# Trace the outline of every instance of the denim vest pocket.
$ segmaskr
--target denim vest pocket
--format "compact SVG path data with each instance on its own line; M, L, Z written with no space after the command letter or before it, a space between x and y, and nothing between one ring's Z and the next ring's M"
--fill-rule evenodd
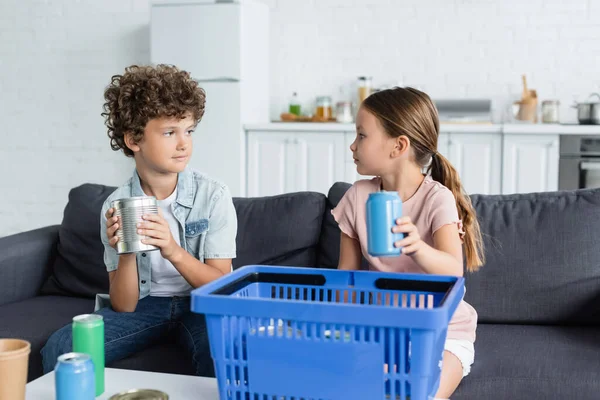
M187 249L189 253L193 255L196 259L202 260L203 255L203 251L201 251L204 245L205 237L209 227L208 219L199 219L201 220L186 222L185 227L185 234Z

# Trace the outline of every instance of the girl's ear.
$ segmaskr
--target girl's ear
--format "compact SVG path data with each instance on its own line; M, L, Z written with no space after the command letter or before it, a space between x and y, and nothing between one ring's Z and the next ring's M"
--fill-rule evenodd
M394 147L391 154L392 158L394 158L402 156L406 154L408 154L408 150L410 147L410 140L406 135L402 135L396 138L395 137Z
M133 136L133 133L129 132L127 132L126 134L125 132L124 140L125 144L130 150L134 152L134 153L139 151L141 149L140 148L138 144L135 140Z

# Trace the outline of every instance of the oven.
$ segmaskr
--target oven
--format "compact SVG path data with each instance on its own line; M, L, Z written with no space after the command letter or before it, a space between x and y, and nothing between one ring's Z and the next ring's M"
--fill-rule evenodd
M585 188L600 188L600 136L561 135L560 140L559 181L559 190L569 190Z

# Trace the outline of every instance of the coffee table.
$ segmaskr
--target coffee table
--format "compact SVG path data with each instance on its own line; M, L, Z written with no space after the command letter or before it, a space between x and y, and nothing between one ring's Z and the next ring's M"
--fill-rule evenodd
M217 381L213 378L150 372L109 368L105 368L105 393L95 399L100 400L106 400L116 393L135 388L158 389L168 394L170 399L179 400L219 400ZM55 400L55 389L54 372L51 372L27 384L26 391L26 400Z

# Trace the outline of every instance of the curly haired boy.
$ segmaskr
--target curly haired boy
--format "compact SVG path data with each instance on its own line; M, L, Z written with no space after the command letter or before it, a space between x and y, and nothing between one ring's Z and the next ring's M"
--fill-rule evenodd
M236 253L237 218L228 187L219 182L186 167L192 154L193 132L204 113L205 93L188 73L173 66L129 66L122 75L114 75L105 91L104 116L112 149L121 151L136 162L133 176L106 199L101 212L101 236L104 247L104 261L108 272L110 285L109 296L98 295L95 313L103 316L105 327L105 363L109 366L114 362L139 352L170 335L191 354L197 376L215 376L209 349L204 316L190 312L190 291L230 272ZM159 215L143 215L144 223L138 226L138 232L147 237L144 242L158 247L160 251L118 255L115 248L118 240L116 233L120 223L110 205L113 200L136 196L155 196L159 204ZM71 324L53 333L42 350L44 374L53 369L58 356L72 350Z

